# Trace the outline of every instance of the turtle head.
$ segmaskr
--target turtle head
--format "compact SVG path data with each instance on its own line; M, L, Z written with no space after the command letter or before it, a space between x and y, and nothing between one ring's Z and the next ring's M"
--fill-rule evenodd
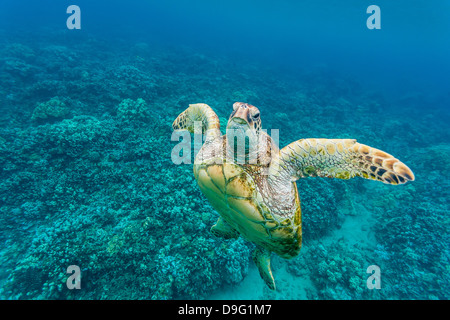
M241 154L242 158L248 158L249 154L255 157L257 157L259 141L259 135L261 128L260 112L256 107L246 103L237 102L233 104L233 110L230 116L227 126L227 141L232 150L234 150L236 146L239 150L243 150ZM240 146L246 146L241 149Z
M227 128L232 128L236 129L240 127L246 130L254 131L255 134L258 134L261 129L261 124L260 113L259 109L252 105L245 103L239 102L233 103L233 110L230 116L228 123Z

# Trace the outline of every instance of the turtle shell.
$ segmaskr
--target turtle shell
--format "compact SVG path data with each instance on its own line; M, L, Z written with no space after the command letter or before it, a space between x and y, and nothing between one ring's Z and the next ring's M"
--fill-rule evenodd
M295 185L295 202L290 215L279 215L274 208L269 206L271 202L267 195L262 193L259 181L266 177L261 175L257 166L239 165L231 163L218 164L211 161L210 163L194 164L194 175L202 192L226 222L246 239L279 255L284 258L292 258L299 254L301 243L301 209L297 189Z

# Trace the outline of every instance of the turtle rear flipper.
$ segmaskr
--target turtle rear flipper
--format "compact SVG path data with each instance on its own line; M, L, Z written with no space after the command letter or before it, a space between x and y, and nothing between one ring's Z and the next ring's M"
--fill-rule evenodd
M348 179L358 176L368 179L377 180L389 184L402 184L415 179L412 171L403 163L391 155L382 151L357 142L353 139L301 139L290 144L281 150L278 158L274 159L271 164L270 173L274 177L280 174L288 174L293 181L303 177L324 177L344 179Z
M230 225L221 218L219 218L215 225L214 224L211 228L211 233L218 237L220 237L226 239L238 238L239 236L239 232L231 227Z
M252 258L258 269L261 277L270 289L276 290L275 281L272 273L270 260L271 252L268 250L261 247L256 247L252 254Z
M211 107L207 105L202 103L196 104L190 104L188 108L177 117L173 123L172 126L175 131L182 130L187 130L191 133L198 133L194 131L196 122L200 123L202 131L206 136L206 141L209 141L221 136L220 129L220 122L218 117Z

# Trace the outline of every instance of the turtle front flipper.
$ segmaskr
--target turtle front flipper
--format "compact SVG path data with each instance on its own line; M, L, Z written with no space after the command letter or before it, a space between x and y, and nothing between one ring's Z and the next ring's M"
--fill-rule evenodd
M358 176L368 179L377 180L389 184L402 184L415 179L412 171L404 164L399 160L387 153L357 142L353 139L301 139L290 144L282 149L277 157L272 161L269 172L273 177L288 174L293 181L303 177L326 177L344 179L348 179Z
M275 281L272 273L271 266L271 259L270 261L271 252L268 250L261 247L256 247L252 254L252 258L258 269L261 277L270 289L276 290Z
M196 104L190 104L188 108L177 117L173 123L172 126L174 130L187 130L191 133L196 133L194 131L196 122L198 122L200 127L202 131L206 136L206 141L212 140L216 138L221 136L220 129L220 122L218 117L211 107L207 105L202 103Z
M226 222L221 218L219 218L215 225L214 224L211 228L211 233L218 237L224 238L227 239L238 238L239 236L239 232L233 228Z

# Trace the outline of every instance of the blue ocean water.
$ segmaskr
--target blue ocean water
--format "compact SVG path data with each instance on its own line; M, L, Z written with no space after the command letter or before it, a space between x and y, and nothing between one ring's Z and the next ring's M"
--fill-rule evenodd
M181 1L2 1L0 5L0 268L0 299L448 299L450 291L449 258L450 82L450 1L289 1ZM175 165L172 161L172 121L192 103L207 103L218 114L223 132L235 101L247 102L260 108L263 128L279 130L281 147L301 138L351 138L394 155L413 170L416 180L397 187L359 178L348 180L308 178L297 181L303 212L303 244L299 256L288 261L272 255L272 266L278 290L272 291L266 287L250 257L255 245L243 239L220 239L209 233L219 216L197 187L190 164ZM81 10L81 29L67 29L68 6L77 5ZM380 7L381 29L367 29L368 6ZM367 284L369 266L379 266L382 287L370 290ZM81 289L69 289L67 267L79 266Z

